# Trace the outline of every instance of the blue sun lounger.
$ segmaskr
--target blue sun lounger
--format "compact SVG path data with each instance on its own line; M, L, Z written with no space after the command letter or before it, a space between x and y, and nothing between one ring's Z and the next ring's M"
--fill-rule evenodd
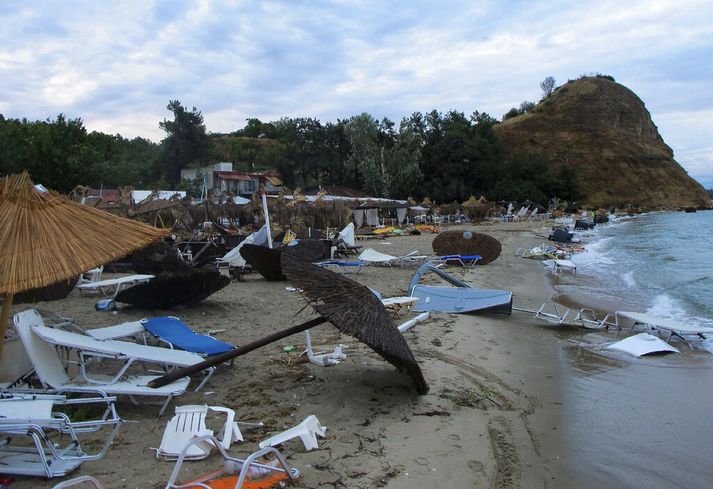
M172 316L164 317L145 318L140 321L145 330L160 341L167 343L171 348L175 348L195 353L202 356L209 356L219 354L225 352L234 348L234 346L223 342L208 335L197 333L192 330L178 318Z

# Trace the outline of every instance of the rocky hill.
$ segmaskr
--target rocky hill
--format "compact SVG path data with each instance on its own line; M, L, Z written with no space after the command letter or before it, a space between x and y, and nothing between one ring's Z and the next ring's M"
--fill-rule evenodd
M550 165L565 165L574 170L579 190L583 197L583 204L595 207L603 206L657 208L710 207L710 201L704 188L689 176L673 158L673 151L665 144L644 104L634 92L606 77L582 77L564 84L528 113L508 119L495 127L496 133L506 153L536 154L544 156Z

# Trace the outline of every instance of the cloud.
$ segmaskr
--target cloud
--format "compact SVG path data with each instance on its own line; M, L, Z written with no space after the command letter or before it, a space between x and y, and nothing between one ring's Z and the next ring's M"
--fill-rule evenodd
M395 121L416 111L478 110L499 117L522 101L540 99L539 81L551 74L560 83L590 72L608 73L640 95L679 162L700 180L713 176L709 147L710 133L696 127L710 122L713 100L713 9L707 1L598 1L533 3L482 1L357 2L352 0L301 2L194 1L94 2L86 0L69 3L12 1L0 3L0 80L0 112L7 117L48 118L60 113L82 118L89 130L161 139L158 122L169 115L165 108L172 98L202 110L209 130L225 131L242 127L249 116L271 121L284 116L304 116L333 121L366 111Z

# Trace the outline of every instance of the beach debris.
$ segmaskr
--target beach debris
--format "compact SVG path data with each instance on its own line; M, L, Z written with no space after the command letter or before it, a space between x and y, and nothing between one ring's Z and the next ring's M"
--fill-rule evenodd
M430 314L427 312L425 312L420 314L413 318L406 321L396 328L402 333L403 333L409 330L413 327L418 323L423 321L429 318Z
M489 235L467 230L469 231L445 231L440 233L432 242L432 247L435 254L439 256L458 255L469 256L478 255L481 257L477 262L478 265L484 265L493 261L499 257L502 249L501 243L495 238Z
M566 228L562 227L553 227L548 238L549 240L561 243L569 243L573 241L573 233L568 232Z
M346 354L343 354L342 347L346 345L337 345L332 352L324 353L315 353L312 348L311 336L308 329L305 333L306 350L300 355L306 355L310 363L321 366L334 366L346 359Z
M535 319L543 320L549 323L562 326L581 327L588 329L603 329L602 320L598 319L596 314L593 310L588 308L572 309L552 301L545 301L537 310L533 310L516 307L512 307L513 311L521 312L533 315Z
M634 356L639 357L650 354L657 353L680 353L679 350L673 347L661 339L648 333L640 333L612 344L606 347L608 349L623 351Z
M321 425L315 415L310 415L297 425L260 442L259 445L260 448L273 447L294 438L299 437L302 441L306 450L318 449L317 434L324 439L327 427Z
M512 309L512 291L504 290L494 290L473 288L468 284L452 276L431 263L427 261L417 269L408 286L409 294L419 300L412 306L412 310L419 312L432 311L450 313L466 313L486 310L490 312L510 314ZM455 287L446 286L424 285L419 284L423 275L430 270Z
M189 443L192 439L203 437L207 435L213 436L213 430L207 429L205 423L207 415L212 412L225 414L226 419L222 429L222 438L219 443L227 450L233 442L244 441L243 437L237 422L235 422L235 413L232 409L220 406L194 405L185 405L175 407L175 414L167 424L159 447L156 451L156 459L176 459L183 451L185 460L200 460L209 456L213 447L211 441L207 439L200 443Z
M85 483L91 484L95 489L104 489L104 486L96 479L90 476L85 475L63 481L53 486L52 489L64 489L76 487L88 487ZM4 489L8 489L9 484L5 486L0 485L0 488Z
M570 260L560 259L549 259L542 261L543 265L551 268L554 273L558 273L563 270L568 270L575 276L577 267L575 263Z
M286 482L296 480L301 476L298 469L289 467L286 460L279 451L272 447L263 448L253 453L243 460L229 456L221 443L213 435L206 435L191 440L184 448L180 454L164 489L175 489L191 487L226 488L237 489L248 487L252 489L275 487ZM223 466L188 482L178 482L186 452L191 450L191 445L209 443L218 448L223 460Z
M0 228L0 294L5 295L0 316L0 351L4 342L5 332L14 295L28 290L46 286L78 276L85 271L141 248L167 235L167 231L141 223L118 217L104 211L79 204L43 187L38 189L33 185L28 172L7 176L0 184L0 213L2 224Z

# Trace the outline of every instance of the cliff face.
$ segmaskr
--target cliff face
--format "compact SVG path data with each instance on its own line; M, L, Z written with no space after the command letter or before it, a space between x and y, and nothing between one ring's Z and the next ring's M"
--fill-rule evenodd
M646 208L707 207L711 203L703 187L690 177L674 159L672 150L663 141L644 104L632 91L621 85L602 77L586 77L563 85L531 112L505 121L495 126L495 131L506 154L514 152L543 155L551 165L565 165L574 170L583 204L595 207L614 205L618 207L639 206Z

